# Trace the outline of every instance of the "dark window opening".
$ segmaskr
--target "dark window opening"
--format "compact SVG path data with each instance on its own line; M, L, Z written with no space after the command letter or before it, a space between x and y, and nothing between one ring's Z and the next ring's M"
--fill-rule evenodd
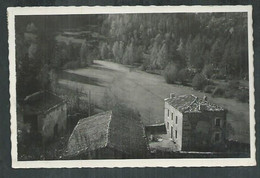
M171 138L173 138L173 127L171 127Z
M221 120L220 119L216 119L215 121L215 125L216 127L220 127Z
M54 127L54 137L57 137L58 135L58 125L57 123Z
M168 110L168 118L169 116L169 108Z
M175 130L175 137L177 140L178 135L177 137L177 130Z
M220 140L220 133L216 133L215 136L215 142L221 141Z
M169 129L169 122L167 122L167 129Z
M176 115L176 121L175 121L177 125L178 121L178 117Z
M171 114L171 118L173 121L173 117L174 117L172 112Z

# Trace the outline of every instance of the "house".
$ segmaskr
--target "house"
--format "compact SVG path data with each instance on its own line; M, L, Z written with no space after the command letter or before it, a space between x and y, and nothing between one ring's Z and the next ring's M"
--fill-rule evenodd
M148 152L148 147L147 140L145 136L144 128L141 122L135 118L132 118L126 115L122 115L115 113L111 111L107 111L79 120L78 124L75 127L69 139L67 149L64 157L71 159L97 159L99 158L104 159L127 158L145 158Z
M186 95L176 96L172 93L169 98L165 98L165 109L164 120L168 136L170 137L177 146L177 151L220 151L225 145L226 123L226 115L227 111L223 108L215 104L208 102L206 95L202 100L193 95Z
M23 105L23 122L30 125L30 131L31 135L40 135L43 142L45 142L62 133L66 129L67 121L67 105L65 101L59 97L52 93L45 91L40 91L25 97Z

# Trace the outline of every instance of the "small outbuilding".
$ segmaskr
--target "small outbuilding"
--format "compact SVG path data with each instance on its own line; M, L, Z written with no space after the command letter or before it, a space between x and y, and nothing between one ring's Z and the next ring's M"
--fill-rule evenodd
M140 120L127 115L122 115L115 113L111 111L107 111L92 116L87 118L81 119L75 127L69 139L67 149L65 155L67 157L70 159L111 159L136 158L145 158L148 153L148 145L147 140L145 134L144 128Z
M30 131L29 129L30 134L35 135L39 134L42 138L42 141L45 142L60 134L65 131L67 124L67 105L65 101L61 98L54 94L46 91L40 91L28 96L24 99L23 108L23 122L30 125Z

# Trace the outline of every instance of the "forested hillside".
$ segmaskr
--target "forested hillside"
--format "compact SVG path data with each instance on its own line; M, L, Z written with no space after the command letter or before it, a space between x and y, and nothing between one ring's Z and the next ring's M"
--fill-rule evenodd
M51 89L52 85L57 79L57 73L63 69L85 67L91 65L92 61L96 59L109 60L118 63L136 66L147 72L158 73L164 75L166 82L171 83L191 84L196 89L202 89L211 84L208 79L243 80L248 79L248 50L247 27L247 17L246 13L178 13L174 14L126 14L92 15L48 16L24 16L16 17L16 48L17 88L18 98L23 98L29 94L44 89ZM212 86L205 89L212 92ZM229 90L231 94L235 92ZM227 97L231 97L229 93Z
M205 71L217 78L235 77L240 78L247 78L248 69L247 32L247 15L242 13L207 13L203 14L132 14L108 15L103 22L101 29L101 33L108 37L109 40L100 44L101 57L104 59L110 59L116 62L126 64L131 64L140 63L143 69L148 71L153 70L169 70L173 73L177 73L181 71L182 75L190 71L197 71L195 72Z

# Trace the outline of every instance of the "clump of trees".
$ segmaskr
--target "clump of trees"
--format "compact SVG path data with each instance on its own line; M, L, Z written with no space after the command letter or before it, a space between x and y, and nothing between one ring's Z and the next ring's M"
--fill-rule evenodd
M84 40L82 44L69 42L68 43L61 41L56 40L56 32L51 30L52 27L44 28L45 24L50 22L43 21L43 22L35 20L32 22L23 19L22 21L17 21L16 32L16 55L17 87L17 92L18 100L22 100L26 96L40 90L52 90L56 88L55 84L57 81L57 76L60 70L71 68L75 68L84 67L92 64L93 60L94 59L98 58L99 54L98 47L95 47L95 45L89 43L87 39Z
M172 84L176 83L177 80L178 82L178 75L179 77L178 72L179 72L178 69L177 65L172 63L173 64L171 64L167 66L166 67L164 71L164 76L167 83L171 83Z
M207 84L207 80L205 76L206 75L204 75L200 73L199 73L195 75L192 81L192 84L193 88L197 89L198 90L202 90Z
M29 23L23 32L18 31L16 35L16 55L17 87L17 93L18 99L26 96L27 95L42 89L45 90L49 89L50 85L50 78L51 72L50 74L51 69L50 67L51 59L53 59L55 46L54 37L50 34L45 34L47 33L41 30L43 29L37 28L33 23Z

